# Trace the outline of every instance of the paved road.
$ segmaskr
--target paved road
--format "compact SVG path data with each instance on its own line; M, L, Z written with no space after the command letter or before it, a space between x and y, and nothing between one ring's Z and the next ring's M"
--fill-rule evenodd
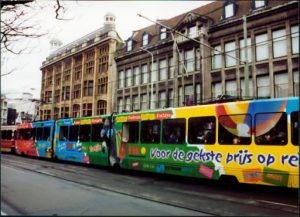
M1 165L1 200L4 202L5 206L10 208L10 210L5 210L5 214L14 215L20 214L25 215L125 215L168 215L191 216L204 215L204 213L176 207L129 196L105 190L95 188L49 176L9 166Z
M113 173L104 168L97 168L60 162L60 163L5 154L1 156L1 200L2 210L8 214L61 215L73 215L77 214L88 215L209 215L224 215L259 216L263 215L274 216L298 216L298 197L297 190L248 185L240 185L227 187L221 186L216 182L210 182L202 180L187 179L174 176L163 176L159 174L151 174L139 173L135 171L122 173Z

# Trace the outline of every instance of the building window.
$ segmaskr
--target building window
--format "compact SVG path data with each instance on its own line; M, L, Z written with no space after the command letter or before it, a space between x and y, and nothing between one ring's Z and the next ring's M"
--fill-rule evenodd
M195 61L196 65L196 70L200 70L200 54L201 56L200 52L200 48L197 48L196 51L196 57Z
M136 95L132 97L133 105L133 111L138 111L139 109L138 96Z
M268 48L268 38L267 34L260 34L262 35L258 35L255 37L256 47L256 59L257 61L264 60L269 58L268 53L269 55Z
M221 50L221 45L218 45L217 47L216 45L212 51L212 69L217 69L221 68L222 64L221 57L222 59Z
M131 110L131 103L130 96L126 96L128 97L125 97L125 110L128 112L132 111Z
M196 26L191 26L193 27L189 27L188 30L188 37L193 38L197 37L198 35L198 27Z
M61 107L61 113L60 117L63 118L68 118L69 116L69 107Z
M76 81L81 79L81 74L82 66L80 65L81 66L76 66L75 69L75 79L74 80Z
M282 30L277 30L272 32L273 42L273 54L274 58L284 56L288 55L287 54L287 45L286 34L286 30L284 29L280 29Z
M76 99L81 97L81 85L79 84L74 86L73 98Z
M168 78L170 79L174 78L174 60L172 56L171 59L170 57L168 63L169 61L169 74Z
M294 96L299 96L299 71L294 71L293 74L293 82L294 92Z
M222 95L222 83L220 82L215 82L217 83L213 83L212 86L212 95L213 99L216 99L217 97Z
M61 98L62 101L67 100L71 99L70 98L70 86L64 86L66 87L62 87L62 100Z
M275 91L275 98L288 97L288 72L284 73L275 74L274 78L275 86L274 85Z
M52 91L46 91L46 100L45 101L49 103L50 102L52 102Z
M264 7L266 3L265 0L254 0L254 7L255 9L259 8Z
M160 30L160 40L166 39L167 37L167 29L165 27L161 27Z
M142 39L142 46L143 46L147 45L149 41L149 37L148 33L144 33Z
M123 110L123 100L124 99L120 98L118 100L118 113L121 113Z
M97 115L102 115L106 114L107 108L107 102L104 100L99 100L97 103Z
M233 80L229 81L225 81L225 94L228 95L233 96L237 96L237 84L236 80Z
M202 100L200 99L202 98L201 95L201 85L200 84L196 84L196 102L194 103L198 104L201 103Z
M130 68L126 70L125 86L125 87L129 87L132 86L132 80L131 73L131 69Z
M166 59L162 59L164 60L160 60L159 63L159 79L162 80L166 80L167 78L167 63Z
M165 108L166 106L166 93L167 92L163 91L159 93L159 97L158 106L160 108Z
M91 116L92 116L92 103L86 103L84 104L83 105L83 115L84 117Z
M64 81L70 81L71 69L69 68L65 70L64 71Z
M61 80L61 73L57 73L56 75L55 73L55 84L56 86L60 86Z
M93 74L94 72L94 61L93 60L89 60L86 64L86 73L89 74Z
M253 82L251 78L249 78L249 96L246 96L245 91L245 80L243 77L241 80L241 97L247 97L245 98L252 97L253 97Z
M80 115L80 105L76 104L74 104L73 107L73 117L79 117Z
M157 107L157 102L156 93L153 93L153 99L151 99L151 93L149 94L150 102L152 102L152 106L149 108L152 109L156 109ZM151 105L151 103L149 104Z
M234 16L234 4L232 3L225 5L225 18L228 18Z
M54 101L56 103L60 102L60 90L55 90L55 94Z
M99 84L98 89L98 94L107 94L108 82L108 77L104 77L99 79L98 80L98 86Z
M194 71L194 54L193 50L188 50L184 52L184 60L185 70L187 70L183 72L186 73Z
M168 107L174 107L174 91L171 89L169 89L168 94Z
M140 82L139 81L140 74L139 73L139 67L134 67L133 70L133 85L139 85Z
M226 43L225 44L225 66L228 67L235 66L236 64L236 53L235 49L236 49L235 41L230 42Z
M296 26L292 26L291 29L292 45L292 54L298 54L299 52L299 27L297 24Z
M269 75L265 75L267 76L258 76L257 79L257 97L270 97L270 82Z
M148 73L147 64L146 64L142 66L142 79L141 83L144 84L146 84L148 81Z
M84 81L84 96L93 96L93 81L91 80L89 81Z
M245 51L246 47L245 49L244 39L241 39L240 42L240 59L243 65L246 60L245 55ZM252 62L252 58L251 45L251 39L249 38L247 38L247 51L248 59L248 63Z
M182 87L178 87L178 104L179 108L181 106L183 106L184 101L183 97L183 93L182 92L183 88Z
M109 54L109 45L105 44L107 45L104 45L100 47L99 48L99 64L98 71L99 73L103 73L107 72L108 68Z
M148 109L147 104L147 95L145 94L141 94L141 98L140 96L141 99L140 103L142 104L140 106L142 111L143 111Z
M157 64L155 61L153 64L153 69L152 66L152 62L150 65L151 76L151 80L152 82L156 82L158 79Z
M120 71L119 74L118 83L118 87L119 89L124 87L124 71Z
M186 85L184 89L184 105L187 106L193 105L194 102L193 85Z
M127 51L131 51L132 49L132 40L128 40L127 43Z
M55 107L54 110L54 120L57 120L59 117L59 108Z

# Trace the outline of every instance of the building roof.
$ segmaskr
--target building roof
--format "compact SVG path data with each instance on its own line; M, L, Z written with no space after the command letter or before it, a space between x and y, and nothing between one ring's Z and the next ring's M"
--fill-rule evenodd
M184 18L188 13L193 13L200 16L207 17L213 22L213 26L219 24L228 22L230 20L235 20L242 17L243 15L247 15L251 14L252 10L252 0L237 0L235 1L237 8L235 16L231 18L226 19L222 19L224 11L224 2L226 2L222 0L218 0L213 2L192 10L174 17L166 20L161 21L161 23L171 28L175 28ZM125 41L131 39L136 42L133 46L132 51L137 51L141 46L142 41L142 37L145 32L149 33L151 35L151 39L148 46L156 45L159 41L159 34L160 26L156 24L151 25L133 32L135 33L129 38ZM284 0L277 0L275 1L269 1L265 9L269 8L286 3L292 1ZM120 54L125 54L125 47L124 47Z

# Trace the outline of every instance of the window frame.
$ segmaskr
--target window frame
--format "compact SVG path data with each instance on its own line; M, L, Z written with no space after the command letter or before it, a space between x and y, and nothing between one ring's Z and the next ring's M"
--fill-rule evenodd
M188 131L187 140L188 144L196 144L211 145L215 145L217 140L216 139L217 132L216 130L216 126L217 118L214 116L198 116L194 117L190 117L188 120ZM215 132L214 133L214 142L212 143L195 143L191 142L190 138L191 138L190 132L191 132L190 128L192 128L190 122L197 119L209 119L207 118L211 118L213 119L214 127L211 131Z
M161 144L161 137L162 125L162 121L158 120L149 120L145 121L141 121L140 124L140 143L143 144ZM151 142L143 140L145 138L143 134L143 125L144 123L148 123L150 122L159 122L159 138L158 142L156 141ZM152 128L153 130L153 125Z
M286 146L288 143L289 136L288 135L288 119L287 121L288 116L286 112L258 112L260 113L256 113L254 117L254 127L255 125L254 132L254 141L255 145L262 146ZM285 134L286 132L286 140L285 144L273 144L275 143L269 144L261 144L257 143L256 134L256 130L257 132L256 128L257 124L256 126L257 115L270 114L277 114L275 113L280 113L284 115L285 115L286 126L285 130L286 128ZM273 128L268 131L268 132L272 130L278 123L276 123L276 124ZM261 135L262 136L266 134L267 132L266 133ZM279 120L280 122L280 119Z
M244 146L244 145L248 146L252 144L252 124L253 126L252 120L253 122L252 115L249 113L245 113L241 114L237 114L221 115L217 117L218 121L218 144L223 146L232 146L230 145L237 146ZM231 133L227 131L223 125L221 123L220 118L227 116L243 116L241 115L248 117L246 116L250 117L250 122L251 126L249 126L250 134L250 140L249 144L247 143L242 143L234 144L233 142L231 143L225 143L220 141L220 137L221 133L220 127L224 128L227 132L231 134ZM232 134L233 135L239 137L239 139L243 136L239 136ZM243 137L246 139L248 139L248 137Z
M298 135L299 131L299 111L294 111L290 113L290 118L291 122L290 120L291 126L291 144L295 146L299 146L299 133ZM297 140L294 140L294 129L293 125L294 121L293 123L294 117L293 119L294 114L297 114L297 118L294 120L297 120L297 125L298 125L296 129L297 133L296 132L295 139ZM297 138L296 136L297 134Z

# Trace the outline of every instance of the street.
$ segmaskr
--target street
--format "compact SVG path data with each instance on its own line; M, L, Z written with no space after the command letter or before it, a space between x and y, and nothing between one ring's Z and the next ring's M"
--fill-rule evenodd
M134 171L123 171L119 173L114 173L105 168L100 168L63 162L55 162L7 154L1 154L1 215L116 215L120 216L129 215L152 215L205 216L209 215L254 216L262 215L275 216L298 216L298 194L297 189L274 188L265 186L241 185L225 187L216 182L211 183L204 180L197 180L173 176L141 173Z

